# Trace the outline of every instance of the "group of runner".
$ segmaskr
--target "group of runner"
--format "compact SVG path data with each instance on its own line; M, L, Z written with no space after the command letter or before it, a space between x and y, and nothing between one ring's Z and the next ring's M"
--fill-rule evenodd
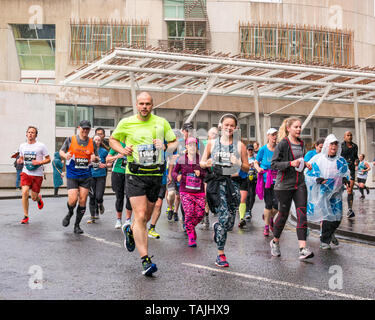
M121 120L109 139L109 146L104 145L104 130L95 133L94 139L89 138L91 123L86 120L80 122L77 134L66 139L58 154L66 161L66 170L68 197L68 212L62 221L62 226L67 227L76 210L74 233L81 234L80 223L85 213L88 195L91 218L88 222L94 223L104 211L103 196L108 166L112 168L112 187L115 193L117 218L115 228L122 229L125 238L124 245L130 253L137 248L141 261L144 275L149 276L157 271L157 266L151 260L148 250L148 237L161 238L155 228L161 213L163 198L167 198L168 220L178 220L178 206L180 201L184 229L187 235L189 247L197 247L196 226L202 221L208 226L209 210L219 218L213 225L213 239L217 247L216 266L223 267L229 266L224 250L229 230L233 229L237 212L240 218L238 227L242 229L251 218L256 195L265 202L263 218L265 225L263 233L267 238L272 230L273 237L270 243L272 256L280 256L280 238L286 223L293 201L296 209L297 221L296 227L300 260L310 259L315 255L307 246L308 220L321 222L321 249L329 249L331 244L339 244L334 234L342 218L342 185L347 185L348 195L349 219L355 215L352 209L354 179L353 166L358 165L358 149L352 141L350 132L345 134L345 140L341 146L332 134L325 141L317 140L315 152L306 154L305 145L301 138L301 121L297 118L285 119L279 130L272 128L267 131L267 144L261 147L251 144L247 146L240 140L238 119L232 113L221 116L218 127L210 129L206 146L195 136L193 126L187 123L183 127L181 136L173 130L166 119L152 114L153 100L149 93L143 92L137 96L136 106L139 113ZM41 210L44 201L39 193L43 174L42 166L51 162L46 148L42 143L36 141L37 131L36 127L29 127L26 134L28 141L20 147L20 162L26 165L21 177L21 183L25 216L21 223L28 223L28 204L29 188L33 199ZM126 209L125 223L121 222L125 205ZM367 173L367 167L364 163L360 173ZM362 192L367 187L361 185Z

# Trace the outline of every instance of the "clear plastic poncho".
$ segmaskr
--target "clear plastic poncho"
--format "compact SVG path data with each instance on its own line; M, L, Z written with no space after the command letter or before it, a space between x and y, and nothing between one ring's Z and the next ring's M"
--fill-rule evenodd
M349 174L348 165L345 159L341 155L341 144L338 142L338 149L335 157L330 157L328 155L329 145L333 142L338 141L336 137L331 133L326 139L321 153L314 156L309 162L312 166L311 170L305 169L305 180L308 191L307 218L310 221L315 222L319 222L323 220L332 221L340 221L342 217L342 194L344 190L343 183L343 177L349 179ZM323 178L328 181L324 184L318 184L316 181L317 178Z

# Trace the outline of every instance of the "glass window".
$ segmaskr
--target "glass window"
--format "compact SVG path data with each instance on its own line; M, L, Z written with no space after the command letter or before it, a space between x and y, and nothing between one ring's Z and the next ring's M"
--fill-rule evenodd
M56 127L77 127L81 120L89 120L93 124L93 107L89 106L85 106L63 105L56 105Z
M184 19L184 0L164 0L164 19Z
M240 32L241 52L247 56L252 57L259 57L265 59L280 59L294 62L311 63L316 63L339 65L349 65L353 64L352 47L353 49L353 37L351 33L347 33L339 30L328 30L300 28L293 26L288 26L272 27L265 25L242 24L240 27Z
M197 125L197 130L203 129L207 131L208 131L209 127L208 129L209 125L208 122L199 122L198 120Z
M72 63L81 63L91 61L105 54L110 50L116 47L125 47L134 46L142 48L146 48L147 30L147 24L110 24L106 25L93 23L91 24L71 24L71 54L70 58Z
M254 125L250 125L249 131L250 135L249 138L254 139L256 138L255 130L255 126Z
M247 124L240 124L241 136L243 138L247 138L247 134L248 132L247 128Z
M114 127L115 125L115 120L113 119L98 118L94 118L94 126L97 127Z
M12 26L18 56L21 70L55 70L55 25L40 25L18 24Z

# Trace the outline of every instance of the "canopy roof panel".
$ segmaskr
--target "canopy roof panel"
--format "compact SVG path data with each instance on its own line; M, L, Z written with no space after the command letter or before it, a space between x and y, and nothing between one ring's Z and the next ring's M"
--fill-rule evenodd
M324 96L324 101L343 103L353 103L357 95L359 104L375 104L375 68L349 69L270 62L244 59L219 55L199 55L124 48L116 48L105 56L81 67L70 74L60 84L67 86L73 86L150 91L203 94L209 90L209 94L248 97L254 96L254 84L256 83L259 96L269 98L298 100L302 99L319 100ZM329 87L329 95L325 92Z

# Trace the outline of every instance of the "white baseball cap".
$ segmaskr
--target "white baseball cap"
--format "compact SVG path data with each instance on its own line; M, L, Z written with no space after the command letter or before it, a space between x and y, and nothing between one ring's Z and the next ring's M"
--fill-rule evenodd
M267 132L267 135L271 135L277 132L278 132L278 130L274 128L270 128Z

